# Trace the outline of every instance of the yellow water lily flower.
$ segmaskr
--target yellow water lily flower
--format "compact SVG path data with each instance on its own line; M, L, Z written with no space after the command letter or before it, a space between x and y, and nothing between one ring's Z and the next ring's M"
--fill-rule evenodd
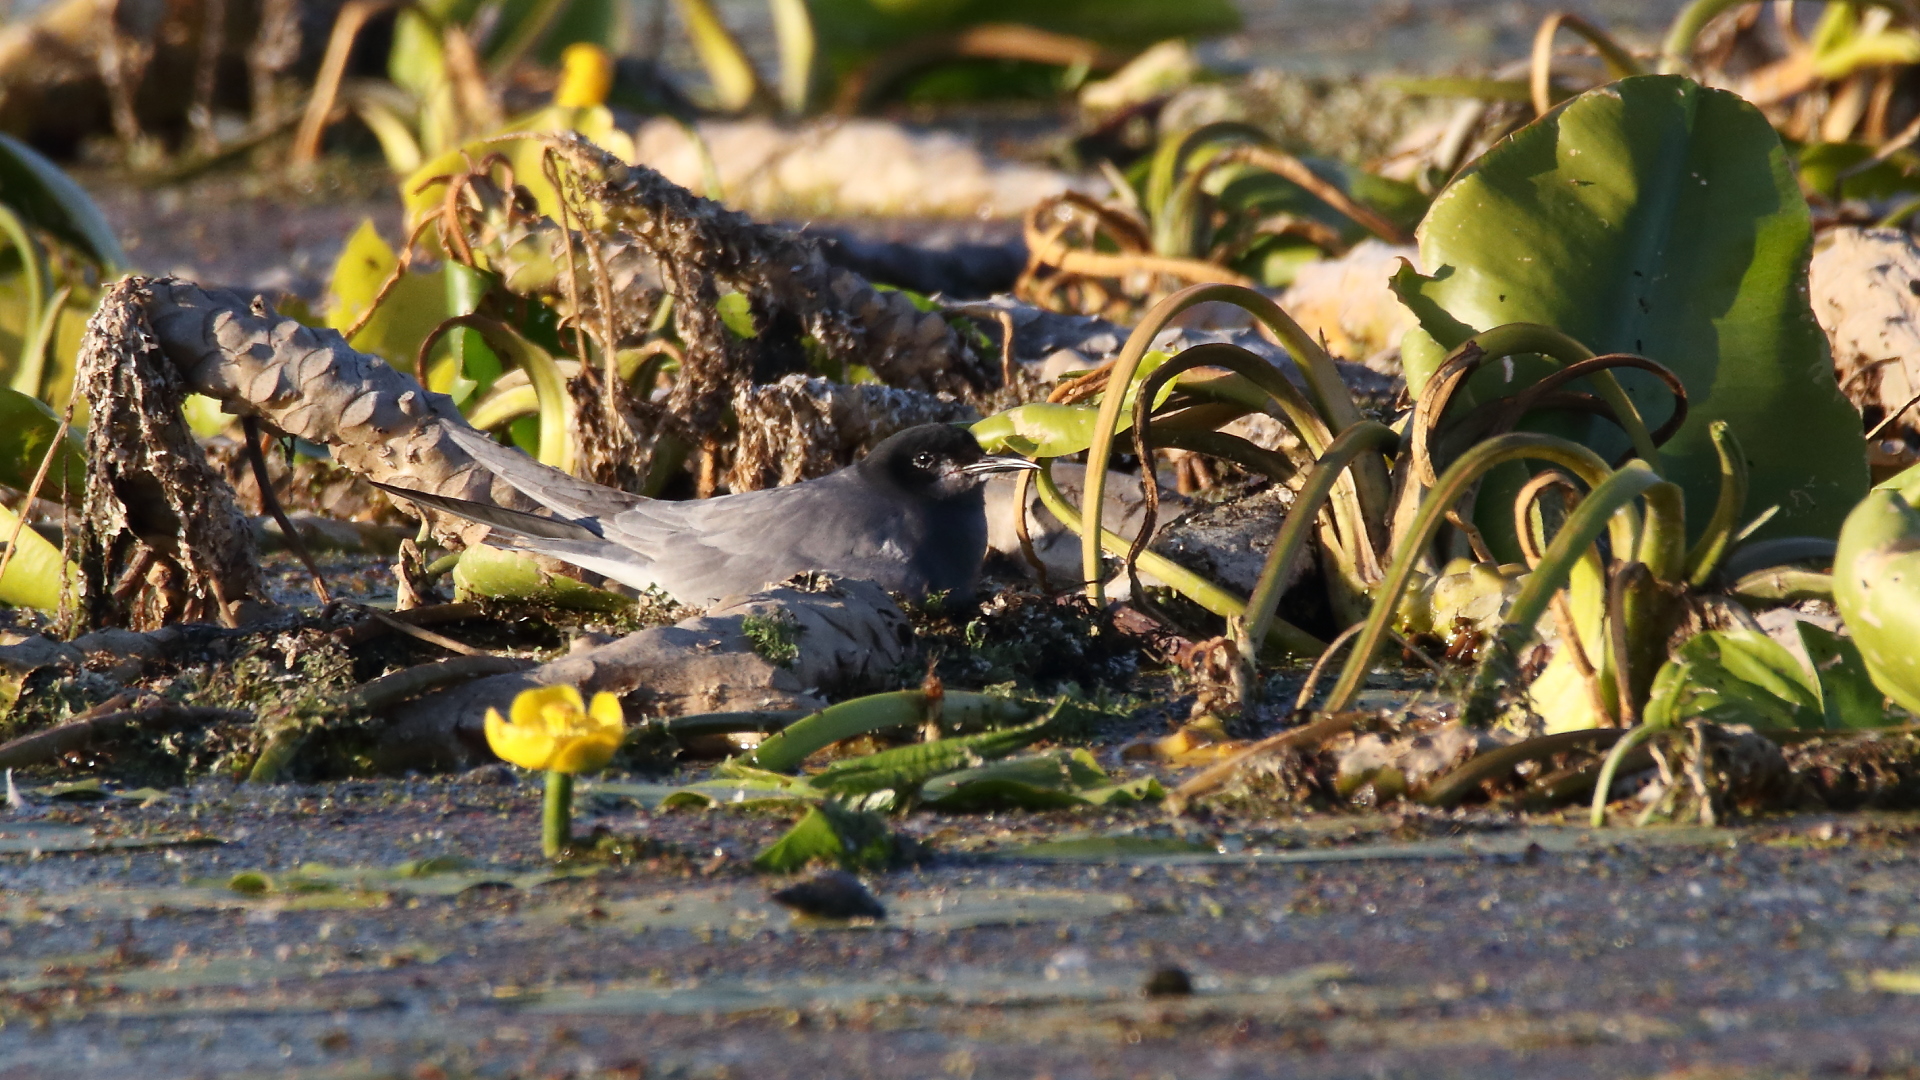
M510 708L510 719L502 717L497 709L490 708L485 718L485 732L489 745L500 758L528 769L574 774L595 772L604 767L621 744L625 733L624 713L617 696L606 692L596 693L589 708L575 686L559 685L527 690L516 696Z

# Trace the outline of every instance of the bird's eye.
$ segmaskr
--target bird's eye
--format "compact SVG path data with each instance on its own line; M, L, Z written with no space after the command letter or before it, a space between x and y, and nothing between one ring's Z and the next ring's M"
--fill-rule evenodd
M931 470L935 464L935 455L928 452L921 452L914 455L911 462L915 468L923 470Z

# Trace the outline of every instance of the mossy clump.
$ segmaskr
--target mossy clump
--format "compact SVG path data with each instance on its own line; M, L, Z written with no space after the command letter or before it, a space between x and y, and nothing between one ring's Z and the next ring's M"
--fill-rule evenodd
M745 615L740 628L756 655L782 668L790 668L799 657L798 639L803 630L792 614L785 611L775 611L769 614Z
M316 779L370 774L372 735L365 718L354 714L346 703L359 681L351 654L323 629L309 628L243 638L233 659L185 667L161 694L179 704L251 711L256 719L251 724L217 724L165 733L144 746L143 763L154 779L180 782L206 775L248 776L271 739L300 736L281 778Z
M1118 630L1110 611L1093 608L1079 593L1052 598L1018 585L998 590L976 610L943 603L905 606L924 654L938 659L934 671L948 686L967 688L1010 685L1017 692L1045 696L1077 693L1092 698L1131 691L1140 666L1140 640ZM915 684L926 673L924 668L902 674L903 685Z

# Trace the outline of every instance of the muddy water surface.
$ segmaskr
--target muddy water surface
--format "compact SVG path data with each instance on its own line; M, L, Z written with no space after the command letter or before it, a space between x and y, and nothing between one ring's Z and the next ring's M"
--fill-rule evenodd
M630 865L555 871L537 857L538 788L497 767L454 779L243 788L210 783L145 807L133 799L45 807L0 823L0 1077L171 1076L1009 1076L1030 1077L1911 1075L1920 1013L1920 817L1787 818L1730 830L1589 831L1434 818L1330 817L1245 829L1168 824L1152 809L1114 815L913 816L904 825L932 851L928 862L868 879L891 916L880 924L809 923L772 904L744 863L787 819L716 811L647 812L624 800L588 798L587 823L630 839ZM1088 834L1128 836L1119 843L1032 846L1036 840ZM1147 997L1177 967L1193 992Z

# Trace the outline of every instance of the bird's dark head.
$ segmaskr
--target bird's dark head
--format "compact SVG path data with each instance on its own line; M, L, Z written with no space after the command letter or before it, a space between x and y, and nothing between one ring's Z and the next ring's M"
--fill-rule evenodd
M873 479L938 502L976 492L992 473L1038 468L1033 462L1015 456L986 454L967 429L946 424L927 424L900 431L877 445L858 466Z

